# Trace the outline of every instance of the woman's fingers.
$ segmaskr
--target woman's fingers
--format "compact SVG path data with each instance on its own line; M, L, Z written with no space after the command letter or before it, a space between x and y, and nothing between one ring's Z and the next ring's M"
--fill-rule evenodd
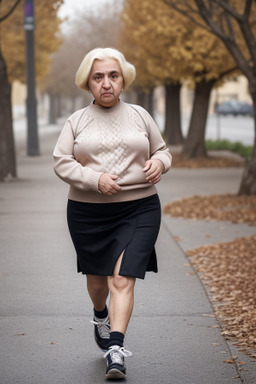
M112 175L107 173L103 173L100 177L98 185L99 191L103 193L108 195L112 195L116 193L121 190L121 187L114 181L118 179L118 176L116 175Z
M161 161L157 159L152 159L146 161L143 171L146 172L146 179L149 183L154 184L155 184L161 180L161 176L164 169L164 167Z

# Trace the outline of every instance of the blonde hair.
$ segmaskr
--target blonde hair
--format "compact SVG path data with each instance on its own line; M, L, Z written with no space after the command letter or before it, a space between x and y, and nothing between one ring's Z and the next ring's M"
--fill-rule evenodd
M124 80L124 90L128 88L130 84L134 81L136 74L135 67L131 63L127 62L124 56L121 52L116 49L112 48L95 48L86 54L79 67L76 74L75 82L78 87L85 90L89 91L88 81L93 63L96 59L100 60L104 60L110 58L116 59L120 66Z

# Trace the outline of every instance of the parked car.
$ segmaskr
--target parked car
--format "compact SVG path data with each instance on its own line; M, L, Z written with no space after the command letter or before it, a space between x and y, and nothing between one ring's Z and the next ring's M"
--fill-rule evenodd
M227 115L231 115L235 116L242 115L244 116L248 115L253 116L253 105L246 102L240 102L236 100L230 100L219 104L216 108L216 112L217 114L226 116Z
M240 114L243 115L248 115L252 116L254 115L253 106L254 105L245 102L244 103L240 103Z

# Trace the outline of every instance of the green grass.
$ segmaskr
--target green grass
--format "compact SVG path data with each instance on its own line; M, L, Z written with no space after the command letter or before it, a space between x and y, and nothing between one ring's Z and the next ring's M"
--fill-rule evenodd
M211 140L207 140L206 142L206 146L207 150L228 150L237 154L238 154L247 160L252 156L253 147L251 146L246 146L239 142L235 142L233 143L227 140L219 140L215 141Z

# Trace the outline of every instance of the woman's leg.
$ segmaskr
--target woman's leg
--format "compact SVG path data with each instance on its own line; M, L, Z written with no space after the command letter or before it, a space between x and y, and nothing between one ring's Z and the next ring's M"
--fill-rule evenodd
M110 292L109 310L109 314L111 329L109 340L107 346L108 350L104 356L107 358L107 362L106 377L110 379L123 379L126 375L126 370L124 358L131 355L131 352L123 349L125 335L133 309L134 299L134 288L136 279L131 277L127 277L119 275L119 272L123 254L122 252L115 266L113 276L108 276L108 284Z
M106 305L106 301L108 296L109 290L108 285L107 276L89 275L87 275L87 286L88 292L93 303L95 310L100 312L104 310Z
M108 296L109 291L107 281L107 276L87 275L87 289L94 306L94 314L93 318L94 330L94 337L96 342L100 349L106 351L108 347L109 340L110 334L110 325L108 315L108 310L106 305L106 301Z
M134 303L134 288L136 279L132 277L128 277L119 275L119 272L123 253L119 258L115 266L113 276L108 276L108 284L110 292L109 311L109 315L111 326L111 332L121 332L123 335L126 332L132 312Z

